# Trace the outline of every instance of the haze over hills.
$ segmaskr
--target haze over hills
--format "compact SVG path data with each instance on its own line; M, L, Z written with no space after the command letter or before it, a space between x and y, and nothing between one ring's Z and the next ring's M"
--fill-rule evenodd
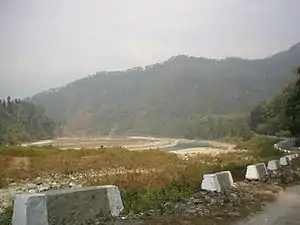
M69 84L67 86L43 92L31 97L30 100L45 107L47 115L54 120L64 125L64 134L88 134L99 135L122 134L149 134L171 136L181 136L191 133L196 126L202 130L196 132L200 134L218 127L224 122L210 118L226 118L239 115L247 115L251 109L262 101L270 99L282 91L287 84L293 80L293 69L300 64L300 42L285 51L263 59L249 60L238 58L229 58L221 60L210 59L179 55L171 58L167 61L142 68L135 68L124 71L100 72Z

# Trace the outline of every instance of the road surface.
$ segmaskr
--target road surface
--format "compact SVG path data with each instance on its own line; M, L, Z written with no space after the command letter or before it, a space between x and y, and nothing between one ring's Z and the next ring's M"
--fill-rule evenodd
M277 201L272 203L268 203L259 214L256 215L238 223L235 225L300 225L300 185L290 187L280 193Z

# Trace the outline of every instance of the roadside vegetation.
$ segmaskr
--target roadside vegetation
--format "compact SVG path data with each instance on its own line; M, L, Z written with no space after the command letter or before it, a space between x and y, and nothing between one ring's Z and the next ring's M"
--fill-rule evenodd
M278 143L278 139L274 138L270 138L262 135L254 135L251 139L243 141L237 141L237 145L236 148L239 149L245 149L249 150L248 153L253 156L256 160L260 160L262 161L280 157L284 155L285 154L279 151L278 151L274 148L274 144Z
M300 146L300 67L298 67L295 72L295 81L285 88L280 95L276 96L273 100L269 101L265 101L253 109L250 116L250 124L251 129L258 133L278 136L281 137L292 137L296 138L295 146Z

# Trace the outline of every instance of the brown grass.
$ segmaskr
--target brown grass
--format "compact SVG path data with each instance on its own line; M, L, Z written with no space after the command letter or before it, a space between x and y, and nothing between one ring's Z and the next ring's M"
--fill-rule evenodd
M152 169L145 173L138 173L140 172L124 174L107 175L97 180L91 180L89 184L93 185L114 184L122 188L133 188L145 192L161 188L172 182L181 182L187 183L195 181L199 183L204 173L211 173L224 170L231 170L236 179L240 179L240 171L244 177L244 167L253 161L245 157L245 153L232 153L216 156L211 156L204 154L200 154L187 160L181 159L174 154L155 151L150 151L151 155L146 152L136 152L133 154L149 154L146 158L147 161L141 164L145 168ZM154 160L150 157L161 159L159 160Z
M177 166L181 166L183 161L178 158L174 155L158 151L148 151L138 152L128 151L124 149L118 148L91 150L86 149L78 150L62 150L42 148L4 147L0 147L0 169L5 176L17 179L31 179L41 174L54 173L65 174L63 173L84 172L92 169L95 170L101 170L111 168L118 168L123 167L127 169L150 169L159 168L163 171L171 165Z
M208 155L199 155L188 160L181 159L174 154L166 152L154 150L140 151L130 151L120 148L113 148L90 150L92 149L70 150L61 150L50 147L33 147L29 148L25 147L13 146L8 147L0 146L0 169L1 177L12 178L16 181L27 179L32 179L42 175L55 173L60 174L67 174L80 172L82 173L92 170L99 171L114 168L124 168L128 170L139 170L144 169L150 173L138 175L138 173L123 175L116 175L109 177L105 177L98 183L114 183L123 186L144 184L153 187L160 187L172 180L177 180L177 178L184 175L190 179L200 179L202 174L206 172L214 172L234 163L244 164L251 161L245 159L244 153L232 153L221 155L217 157L212 157Z

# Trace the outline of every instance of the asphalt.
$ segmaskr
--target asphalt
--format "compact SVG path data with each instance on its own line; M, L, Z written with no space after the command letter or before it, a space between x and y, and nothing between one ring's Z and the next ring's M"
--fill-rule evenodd
M267 135L257 134L260 136L264 136L270 138L279 140L278 144L277 142L279 148L280 148L290 151L299 151L300 153L300 148L294 146L295 142L295 138L279 137L277 136Z
M300 185L296 185L298 186L289 187L284 191L280 192L277 201L265 205L260 213L237 223L236 225L300 225Z

